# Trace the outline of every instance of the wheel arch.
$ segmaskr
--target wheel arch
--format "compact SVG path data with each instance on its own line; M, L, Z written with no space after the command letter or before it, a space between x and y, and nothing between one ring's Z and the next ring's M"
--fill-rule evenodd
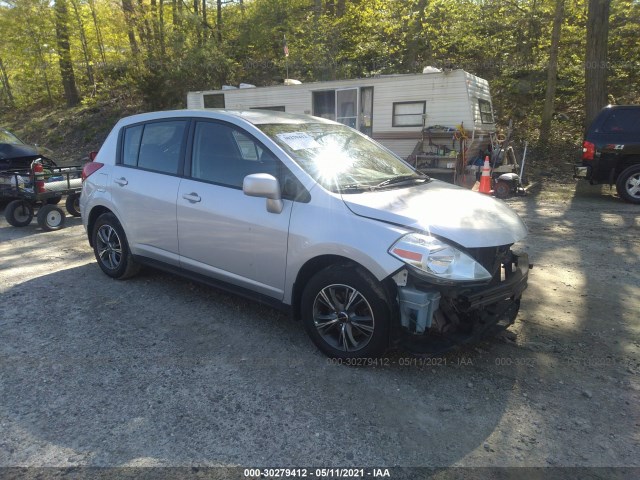
M630 167L636 165L640 165L640 155L628 155L621 158L616 167L616 180L619 175L625 170Z
M294 319L299 320L301 316L301 300L304 289L309 280L318 272L332 265L350 265L354 268L359 268L375 279L375 275L369 270L361 264L347 257L330 254L315 257L307 261L298 272L293 287L291 301L292 308L291 311ZM387 297L390 302L396 297L395 286L391 278L387 277L380 282Z
M92 233L94 228L95 223L100 216L105 213L114 213L110 209L102 205L98 205L91 209L88 219L87 226L87 234L90 245L92 247L94 246L93 243Z

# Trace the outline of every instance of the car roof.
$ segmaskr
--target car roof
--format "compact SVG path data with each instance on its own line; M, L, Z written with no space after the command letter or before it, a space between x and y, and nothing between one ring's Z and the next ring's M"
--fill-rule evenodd
M196 117L217 119L221 120L233 118L241 119L255 125L268 124L293 124L316 123L336 124L336 122L319 117L268 110L258 110L206 109L183 109L181 110L175 110L151 112L126 117L121 120L128 124L147 121L181 117Z

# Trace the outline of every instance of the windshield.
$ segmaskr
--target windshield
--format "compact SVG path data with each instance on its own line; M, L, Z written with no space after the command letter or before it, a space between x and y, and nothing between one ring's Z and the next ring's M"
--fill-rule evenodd
M13 144L24 144L24 142L23 142L14 135L8 131L3 129L0 129L0 143Z
M280 146L310 175L319 183L329 190L336 192L351 193L393 186L418 181L423 181L426 177L414 170L407 164L391 153L355 130L342 125L315 123L298 123L296 124L265 124L257 126Z

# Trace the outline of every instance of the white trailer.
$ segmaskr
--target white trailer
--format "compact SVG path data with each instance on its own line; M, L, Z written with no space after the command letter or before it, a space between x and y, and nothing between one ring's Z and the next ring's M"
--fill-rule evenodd
M397 154L428 172L462 172L466 161L478 155L480 150L485 150L495 129L489 82L463 70L452 70L441 72L379 76L369 78L262 87L228 88L217 90L188 92L186 108L267 109L313 115L338 121L357 129L378 141Z

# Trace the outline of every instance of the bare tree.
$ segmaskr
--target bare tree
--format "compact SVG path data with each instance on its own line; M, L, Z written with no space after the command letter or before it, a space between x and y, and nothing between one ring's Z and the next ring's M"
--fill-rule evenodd
M547 84L545 102L542 115L540 131L540 141L547 144L551 129L551 122L554 109L554 104L557 82L559 45L560 41L562 23L564 18L565 0L556 0L556 3L549 58L547 74Z
M610 0L589 0L586 34L585 86L585 116L586 127L590 124L602 107L608 103L607 80L608 39L610 4Z

